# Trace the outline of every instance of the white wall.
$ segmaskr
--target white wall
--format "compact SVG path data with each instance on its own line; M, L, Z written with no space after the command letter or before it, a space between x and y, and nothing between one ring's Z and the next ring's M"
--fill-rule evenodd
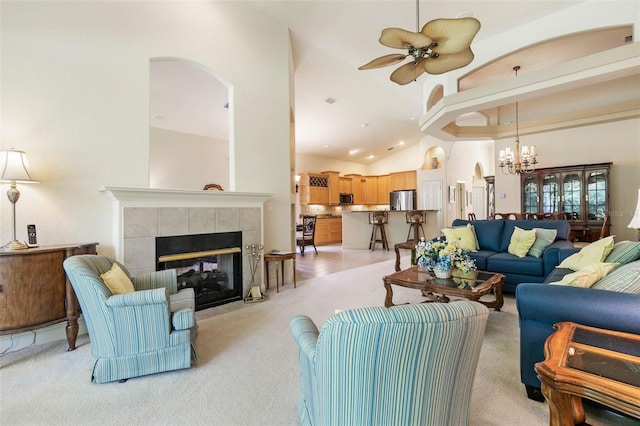
M297 154L295 157L296 159L296 173L307 172L319 173L325 171L339 171L341 175L348 174L358 174L367 175L369 172L367 166L359 163L342 161L329 158L310 155Z
M287 28L255 12L253 8L242 2L47 2L2 1L1 6L1 44L2 149L13 147L27 151L34 176L43 183L36 185L20 185L24 192L17 208L19 239L26 239L26 223L36 223L39 241L42 245L72 242L98 241L100 253L112 254L114 246L112 227L111 200L97 189L102 186L149 187L149 59L161 57L183 58L199 63L230 87L230 111L234 116L230 132L230 190L273 193L265 208L265 245L284 249L291 246L289 90L289 36ZM0 239L9 241L11 234L10 206L6 197L1 197Z
M215 183L221 185L224 190L229 190L229 168L228 141L192 134L151 127L150 132L150 145L149 149L150 173L149 186L153 188L174 189L186 189L201 190L206 184Z

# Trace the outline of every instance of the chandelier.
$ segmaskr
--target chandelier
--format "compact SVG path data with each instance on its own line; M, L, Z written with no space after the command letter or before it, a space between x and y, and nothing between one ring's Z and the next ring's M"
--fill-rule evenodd
M515 150L508 147L500 151L499 156L499 165L503 173L509 175L509 174L514 175L529 174L535 172L535 164L537 164L537 155L535 146L524 146L520 147L519 132L518 101L515 102L515 119L516 127ZM512 69L515 71L516 78L520 66L516 66Z

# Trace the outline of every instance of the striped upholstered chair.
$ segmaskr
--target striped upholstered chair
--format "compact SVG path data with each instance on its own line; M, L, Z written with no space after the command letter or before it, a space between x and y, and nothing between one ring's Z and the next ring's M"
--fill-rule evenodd
M320 332L309 317L297 316L291 322L290 328L298 345L301 374L301 390L298 401L299 422L304 425L468 425L471 392L488 314L487 307L475 302L459 301L447 304L435 303L397 306L389 308L372 307L340 312L327 320Z
M88 329L92 353L95 358L92 381L98 383L116 381L144 375L190 367L194 355L193 344L197 327L194 314L195 302L193 288L177 291L176 271L172 269L144 274L131 278L125 268L113 259L99 255L78 255L64 260L64 268L76 294ZM100 276L110 270L115 262L130 280L135 291L121 294L113 294Z

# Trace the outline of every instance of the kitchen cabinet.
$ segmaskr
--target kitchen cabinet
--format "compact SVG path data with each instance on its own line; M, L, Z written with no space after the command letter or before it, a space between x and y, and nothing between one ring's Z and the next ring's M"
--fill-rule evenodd
M329 204L329 177L321 174L302 173L299 185L299 201L301 205L310 204Z
M409 190L417 188L417 176L416 171L406 171L402 172L390 173L390 184L389 191L400 190Z
M315 239L316 245L322 245L338 243L342 241L342 218L332 217L328 218L318 217L316 222Z
M327 177L328 191L328 203L331 205L338 205L340 201L339 196L340 192L339 187L339 172L335 171L325 171L321 173L321 174Z
M377 180L378 182L377 176L364 176L364 190L365 200L364 204L372 205L373 204L377 204L378 199Z
M353 181L351 177L339 177L339 192L342 193L353 194Z
M377 205L389 204L389 189L390 175L382 175L377 177Z
M353 204L360 205L365 204L365 186L366 178L360 175L347 175L347 177L351 177L352 181L352 192L354 197Z

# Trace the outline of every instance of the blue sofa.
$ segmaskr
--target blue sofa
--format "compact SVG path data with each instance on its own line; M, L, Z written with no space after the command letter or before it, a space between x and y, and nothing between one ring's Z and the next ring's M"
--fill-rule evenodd
M478 269L488 271L501 273L505 275L505 282L502 291L514 293L517 285L522 282L543 282L559 263L559 250L572 249L572 244L568 239L570 231L570 225L568 221L534 220L478 220L472 221L457 219L452 222L452 227L465 226L470 223L474 228L479 247L479 251L470 253L471 258L475 259ZM522 229L529 230L534 228L557 229L557 235L554 242L544 250L543 255L539 258L527 255L523 259L508 253L508 247L513 233L516 226Z
M519 315L520 333L520 367L521 381L525 386L529 398L541 401L544 399L540 391L541 384L534 370L534 364L544 360L544 342L555 331L553 325L558 322L569 321L589 326L631 333L640 334L640 294L596 289L555 285L544 283L523 283L517 286L516 303ZM640 260L636 260L612 272L609 278L619 282L618 276L626 275L628 280L636 281L636 293L640 276ZM571 270L557 268L546 282L552 282L558 280Z

